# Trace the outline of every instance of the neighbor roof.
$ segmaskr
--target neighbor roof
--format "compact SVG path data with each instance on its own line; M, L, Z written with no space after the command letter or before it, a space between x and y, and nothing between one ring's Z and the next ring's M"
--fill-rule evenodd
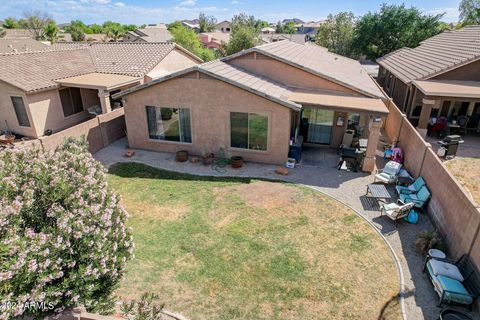
M31 30L27 29L4 29L5 33L4 39L5 38L20 38L18 37L25 38L33 38L33 34Z
M304 45L285 40L255 47L223 59L228 60L252 52L257 52L321 77L349 88L365 95L373 97L384 97L384 95L375 82L361 65L358 61L328 52L325 48L315 45Z
M201 61L200 59L178 45L171 43L120 43L95 43L84 47L71 49L59 50L52 48L42 52L11 54L0 55L0 80L17 87L27 92L49 89L60 86L55 80L81 75L94 72L124 75L134 77L142 77L147 73L175 48L180 50Z
M166 26L161 26L157 27L149 27L141 29L138 29L134 31L129 31L128 33L147 42L167 42L172 40L172 38L171 33L167 30Z
M0 38L0 53L9 53L26 52L39 51L47 49L48 45L42 43L31 38Z
M426 81L418 80L414 82L415 86L422 91L425 95L430 96L458 97L463 98L480 98L480 82L476 81L468 81L446 80L428 80Z
M137 77L133 77L124 75L93 72L94 73L90 73L72 77L60 79L55 81L63 86L86 88L109 90L130 84L141 82L141 78Z
M427 79L471 62L480 58L480 26L468 26L458 30L449 30L423 41L417 48L403 48L377 59L378 63L402 81L407 84L414 80Z

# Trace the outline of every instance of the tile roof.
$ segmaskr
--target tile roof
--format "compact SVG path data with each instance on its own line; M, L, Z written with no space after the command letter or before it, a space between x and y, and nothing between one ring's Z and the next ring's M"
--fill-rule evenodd
M468 26L458 30L445 31L424 41L417 48L403 48L377 59L378 63L405 83L409 83L413 80L427 79L438 74L442 73L480 58L480 26Z
M15 86L25 91L30 92L52 88L60 86L54 80L95 72L102 73L118 74L135 77L142 77L147 73L175 48L185 51L186 50L172 43L96 43L81 47L72 46L71 48L62 48L63 44L54 45L44 51L28 53L8 54L0 55L0 80Z
M27 38L33 38L34 36L31 30L25 29L4 29L6 33L5 34L4 38L20 38L18 37Z
M135 37L139 38L145 41L146 42L167 42L172 40L172 37L170 32L163 26L159 27L151 27L140 29L138 29L134 31L129 31L128 33Z
M42 43L31 38L0 38L0 53L9 53L26 52L39 51L47 49L48 45Z
M352 89L367 96L384 97L384 95L375 82L361 65L358 61L335 54L331 53L325 48L315 45L304 45L285 40L254 47L232 56L223 59L228 60L234 57L248 53L253 51L258 52L316 75Z

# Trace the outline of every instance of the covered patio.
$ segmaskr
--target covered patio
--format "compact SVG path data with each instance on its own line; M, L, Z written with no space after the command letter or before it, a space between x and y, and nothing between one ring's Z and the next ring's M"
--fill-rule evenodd
M413 81L413 83L418 90L415 96L416 107L412 109L412 116L418 116L418 120L417 129L424 138L427 134L436 133L437 130L443 130L443 128L439 128L440 123L445 123L444 134L459 134L476 133L480 132L480 82L472 81L440 80L428 80L424 81Z
M328 92L295 91L289 96L289 100L302 105L302 111L293 112L292 134L294 138L293 147L297 149L309 148L305 154L308 158L307 162L317 162L313 157L313 149L323 147L351 149L353 153L362 153L363 161L361 169L366 172L372 172L375 168L375 154L379 140L382 123L382 118L388 115L389 111L382 99L371 98Z
M61 79L54 81L65 87L70 87L83 89L98 90L98 113L105 114L111 112L116 106L110 95L120 92L120 91L139 84L142 82L142 78L123 75L93 72L77 76ZM121 107L121 101L114 101ZM112 109L112 104L114 105Z

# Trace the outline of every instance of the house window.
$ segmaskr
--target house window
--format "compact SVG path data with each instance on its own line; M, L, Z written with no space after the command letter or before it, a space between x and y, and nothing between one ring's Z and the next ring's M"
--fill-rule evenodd
M18 96L12 96L11 99L17 119L20 126L26 127L30 127L30 124L23 98Z
M65 117L73 115L83 111L83 105L81 97L80 88L67 88L59 91L63 112Z
M192 142L191 125L190 109L186 108L175 108L163 107L147 106L146 109L149 137L150 139L190 143Z
M231 112L230 115L231 143L231 147L237 148L267 151L268 135L268 116L262 114L252 113Z
M422 108L422 105L418 105L412 110L411 117L420 117Z

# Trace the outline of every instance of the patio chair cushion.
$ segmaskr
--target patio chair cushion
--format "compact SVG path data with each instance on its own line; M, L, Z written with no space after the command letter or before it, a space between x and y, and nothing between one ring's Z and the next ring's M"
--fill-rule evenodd
M427 263L427 269L430 275L435 290L440 297L445 290L444 301L449 302L453 302L462 304L469 305L473 302L473 299L460 281L443 276L436 276L433 272L431 264Z
M459 269L456 265L442 261L434 259L432 259L427 262L431 265L432 272L437 276L441 275L444 276L463 282L464 278L461 273Z
M406 187L402 186L396 186L397 193L399 194L403 193L406 194L417 193L425 184L425 182L423 178L422 177L418 177L410 186Z
M431 195L429 191L426 186L423 186L416 194L418 200L425 202L429 199Z
M376 179L377 179L383 182L387 183L394 182L396 178L396 176L395 175L391 175L384 172L380 173L375 175Z

